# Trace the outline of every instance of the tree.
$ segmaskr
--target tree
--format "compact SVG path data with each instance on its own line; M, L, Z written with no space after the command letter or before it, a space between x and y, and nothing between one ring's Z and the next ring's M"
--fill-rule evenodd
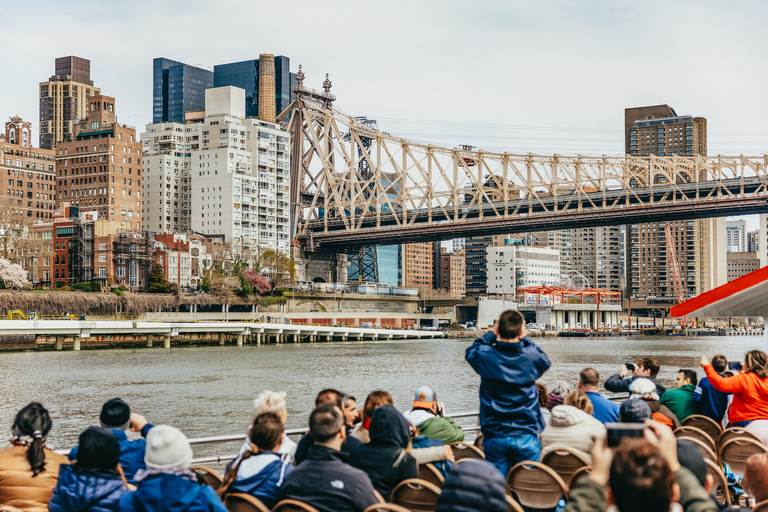
M234 291L238 296L242 298L246 298L250 295L253 294L253 290L249 282L242 272L239 272L236 277L238 278L240 283L240 288Z
M173 290L170 282L166 280L165 276L164 267L159 263L154 263L151 273L148 280L148 284L147 293L172 293Z
M273 290L280 288L295 282L296 268L295 260L283 253L270 249L260 253L254 260L253 265L254 271L261 275L269 277Z
M31 285L28 279L28 272L23 269L20 265L12 262L4 258L0 258L0 279L2 280L4 288L15 289L25 289L30 287Z
M243 273L243 274L252 288L253 292L262 295L269 293L272 289L272 286L269 279L267 277L260 275L256 272L252 271L247 271Z

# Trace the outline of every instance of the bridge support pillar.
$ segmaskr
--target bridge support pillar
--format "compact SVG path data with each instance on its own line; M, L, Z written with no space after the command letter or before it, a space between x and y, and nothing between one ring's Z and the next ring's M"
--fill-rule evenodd
M63 341L64 337L62 336L56 336L55 339L55 349L58 350L62 350L63 348Z
M226 334L224 333L219 333L219 344L220 346L224 346L226 342Z
M163 339L163 345L165 349L170 349L171 345L171 336L164 336Z
M256 342L257 346L259 346L261 345L262 335L261 333L256 333Z
M80 336L74 336L73 341L73 350L78 351L80 351L81 347L81 340Z
M237 337L237 345L238 347L242 347L243 345L243 341L244 335L242 334L238 334Z
M153 346L153 342L154 336L151 334L147 334L146 339L147 337L146 344L147 348L152 348Z

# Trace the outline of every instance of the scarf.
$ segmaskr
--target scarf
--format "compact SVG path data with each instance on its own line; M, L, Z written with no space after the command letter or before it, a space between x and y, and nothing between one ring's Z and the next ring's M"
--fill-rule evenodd
M179 476L187 480L198 483L198 475L189 469L178 467L172 467L170 468L143 468L138 470L135 474L133 480L134 483L138 483L152 476L164 474L169 474Z

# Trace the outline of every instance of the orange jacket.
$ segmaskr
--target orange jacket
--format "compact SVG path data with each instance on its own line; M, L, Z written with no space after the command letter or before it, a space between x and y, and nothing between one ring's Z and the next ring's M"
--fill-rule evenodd
M27 447L15 445L0 451L0 505L6 505L15 507L25 512L48 512L48 504L57 481L60 465L65 465L69 462L66 456L45 449L45 469L34 478L29 463L26 457Z
M729 410L729 419L731 423L761 419L768 419L768 378L762 378L751 372L740 374L725 378L716 373L711 365L706 365L704 369L708 379L715 389L727 393L733 393L733 401Z

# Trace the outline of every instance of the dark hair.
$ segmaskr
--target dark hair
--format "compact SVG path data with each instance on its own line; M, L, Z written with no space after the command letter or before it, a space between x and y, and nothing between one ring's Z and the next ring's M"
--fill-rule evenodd
M582 385L589 386L599 386L599 373L593 368L584 368L580 373L579 379Z
M547 389L545 385L539 382L536 382L538 393L538 403L541 408L546 408L549 404L549 397Z
M325 443L331 440L338 434L345 423L345 418L335 403L325 403L315 408L310 415L309 426L312 437L316 443Z
M52 424L48 412L40 403L32 402L24 408L17 414L13 425L14 433L32 437L33 441L29 445L27 449L27 458L33 472L33 477L36 476L45 469L45 465L44 440L49 432Z
M356 402L356 398L352 395L346 393L342 393L341 397L344 408L346 408L347 405L349 401Z
M730 371L727 371L723 372L723 376L727 378L735 376L733 372L729 370Z
M725 355L718 354L713 357L711 363L714 370L718 373L722 373L726 370L728 361Z
M744 367L746 368L746 372L752 372L762 378L768 377L768 369L766 369L766 365L768 362L768 356L763 351L757 350L752 350L745 353Z
M666 460L657 447L644 439L624 438L615 454L610 468L609 483L613 499L620 512L668 511L672 500L673 486L675 482L674 476Z
M698 379L695 371L694 371L690 369L680 369L679 372L684 374L684 379L689 379L691 384L695 386L697 385Z
M658 373L660 369L659 363L653 358L642 358L637 361L637 366L650 370L650 377L655 378Z
M283 435L284 427L278 415L272 412L265 412L257 415L254 419L250 433L250 441L259 448L259 451L272 451L280 442Z
M370 392L365 401L362 413L362 419L364 420L371 417L376 408L382 405L388 404L389 405L394 405L392 397L387 391L381 390L375 390Z
M500 316L498 320L498 327L499 337L507 340L517 338L520 334L524 319L521 313L515 310L505 310Z
M335 403L340 409L344 410L344 405L342 402L342 394L339 390L328 388L330 389L325 389L318 393L315 400L315 407L319 406L326 403Z

